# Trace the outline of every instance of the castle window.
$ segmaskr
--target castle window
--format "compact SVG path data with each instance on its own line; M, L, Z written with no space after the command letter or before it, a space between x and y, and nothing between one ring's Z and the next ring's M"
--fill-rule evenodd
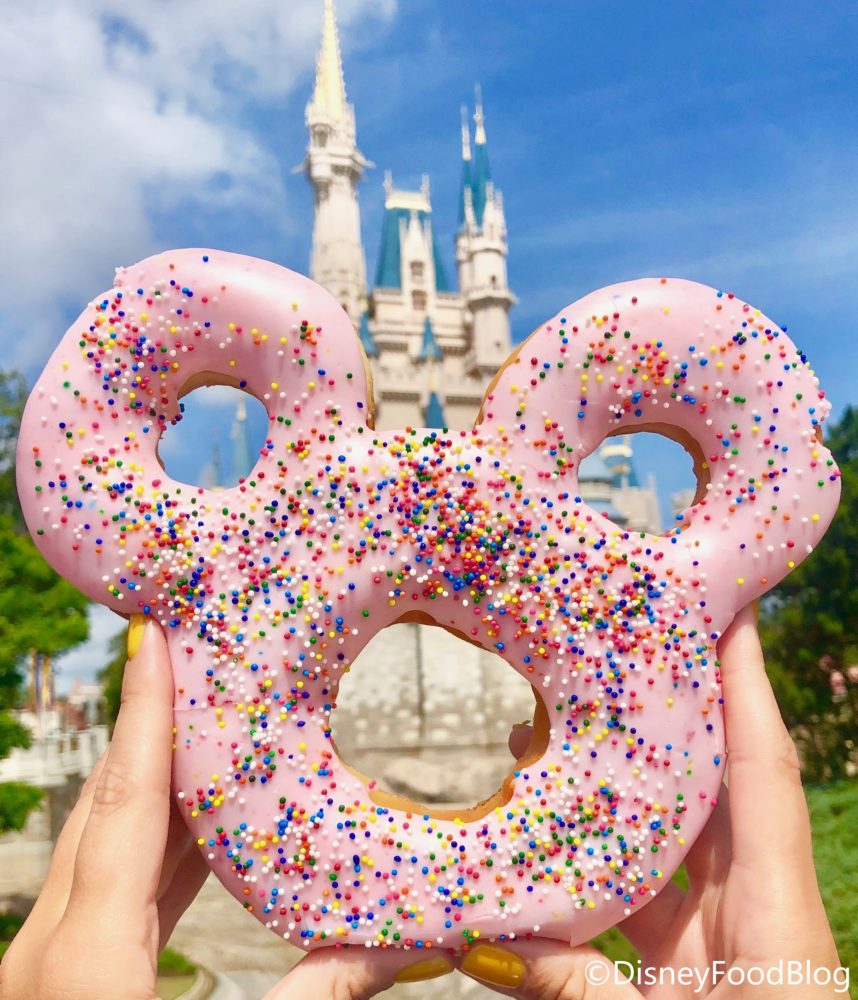
M416 311L425 311L427 302L426 293L422 291L412 291L412 308Z
M491 287L497 287L497 279L496 275L492 275L490 279L490 283Z
M411 277L414 282L421 283L424 277L424 264L419 261L412 261L410 267Z

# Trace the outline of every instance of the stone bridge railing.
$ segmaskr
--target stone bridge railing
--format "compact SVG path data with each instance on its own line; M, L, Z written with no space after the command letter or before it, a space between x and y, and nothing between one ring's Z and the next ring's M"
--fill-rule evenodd
M28 749L15 748L9 757L0 760L0 781L21 781L44 789L62 786L71 778L85 778L108 743L108 727L103 725L97 725L85 730L54 733L40 738L34 738Z

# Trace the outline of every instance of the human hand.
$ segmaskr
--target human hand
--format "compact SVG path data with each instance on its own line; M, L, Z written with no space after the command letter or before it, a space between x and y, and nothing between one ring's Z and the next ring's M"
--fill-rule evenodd
M30 915L8 949L0 968L0 996L5 1000L153 1000L156 996L157 955L204 882L209 871L170 794L173 723L173 684L165 637L155 622L135 619L129 631L129 661L124 674L121 706L111 744L87 780L57 842L44 885ZM359 1000L389 987L398 974L406 978L427 978L453 970L449 962L417 952L331 949L304 958L268 996L301 1000L306 997Z
M157 954L207 875L207 868L169 798L172 686L165 641L159 627L148 624L141 648L126 668L122 705L111 747L88 780L58 842L42 894L0 967L0 989L7 1000L25 997L154 998ZM724 789L712 818L685 861L691 885L687 894L671 883L647 907L620 925L648 967L706 969L719 960L725 969L773 968L779 960L802 960L819 969L836 969L838 960L817 888L810 847L810 829L795 753L766 678L752 613L746 608L720 643L730 766L731 804ZM587 984L588 964L607 961L595 949L543 942L518 942L510 948L481 944L459 959L393 950L325 949L303 959L268 995L267 1000L300 1000L301 996L367 998L400 981L434 978L456 967L505 994L527 998L626 1000L643 995L633 985ZM647 997L673 999L693 995L695 985L643 987ZM833 987L802 983L793 994L807 998L835 996ZM785 986L757 986L748 991L757 1000L773 1000L789 993ZM725 979L711 993L743 995Z
M657 1000L674 1000L702 996L776 1000L791 996L805 1000L844 995L843 974L833 978L840 964L817 885L812 854L809 816L801 784L798 756L780 715L765 669L752 606L740 613L719 643L728 757L729 796L725 785L710 820L684 860L690 886L687 893L671 882L641 910L618 926L641 955L643 969L692 970L710 976L702 987L694 978L688 985L672 985L670 979L638 988L615 975L611 963L593 947L570 948L559 942L523 941L506 946L478 945L459 963L461 970L501 993L530 1000L634 1000L643 996ZM799 984L748 985L747 979L776 972L779 962L800 961L819 973L820 985L805 979ZM713 987L711 970L717 967L723 978ZM510 743L526 740L526 733L518 733Z
M8 949L0 968L0 995L6 1000L37 997L92 1000L154 998L158 954L209 872L170 796L173 684L164 633L153 621L145 626L136 618L129 630L129 661L124 674L121 706L110 746L95 765L58 839L44 884L30 915Z

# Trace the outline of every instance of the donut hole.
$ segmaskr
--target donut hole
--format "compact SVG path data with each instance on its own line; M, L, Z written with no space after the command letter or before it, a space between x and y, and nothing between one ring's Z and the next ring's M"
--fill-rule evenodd
M223 384L187 384L180 395L180 416L173 424L167 426L158 444L158 458L166 473L175 480L216 490L234 486L251 472L265 442L268 423L266 411L260 401L236 385L224 380Z
M530 684L502 658L443 628L410 620L393 624L376 634L342 677L330 722L336 750L346 765L372 783L372 799L379 804L433 815L475 819L508 800L506 781L516 763L508 747L512 726L534 718L535 698ZM547 715L521 759L538 759L546 747L548 733Z
M688 509L704 497L709 480L708 469L701 449L693 438L672 425L652 423L618 430L609 435L593 453L582 461L579 471L580 493L590 505L630 530L664 534L673 529Z

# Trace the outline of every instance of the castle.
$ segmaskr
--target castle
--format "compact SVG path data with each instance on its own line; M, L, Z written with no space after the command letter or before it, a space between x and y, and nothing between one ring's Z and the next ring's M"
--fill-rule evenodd
M456 255L457 286L451 281L434 233L429 182L425 175L418 191L396 188L388 172L384 182L384 218L373 287L368 286L360 223L358 186L368 162L357 146L355 114L347 99L333 3L327 0L314 91L305 111L309 140L303 168L313 188L315 208L310 274L314 280L334 293L354 322L372 366L379 426L444 426L455 429L471 426L488 382L512 350L508 309L516 301L507 281L507 235L502 196L492 183L483 112L479 98L475 109L473 137L464 109L462 125L462 175Z
M335 295L354 323L372 370L378 427L428 426L461 429L472 426L488 383L513 350L509 313L516 300L507 278L508 241L503 197L492 181L484 112L478 91L472 124L464 107L461 128L461 173L455 253L457 284L452 282L434 234L429 180L426 174L418 191L396 188L389 173L384 178L384 213L374 283L369 287L361 230L358 186L369 163L358 147L355 112L347 97L333 0L326 0L314 88L304 116L310 137L302 167L314 191L314 220L310 270L312 278ZM655 487L638 483L632 460L631 438L612 439L581 466L581 495L617 522L634 530L659 531L661 522Z
M358 147L354 107L348 104L333 2L326 0L314 87L305 115L309 140L302 168L312 186L315 208L310 270L312 278L335 295L353 322L372 370L378 428L438 426L457 430L472 426L488 383L513 350L509 313L516 300L507 279L508 242L503 200L491 177L483 103L478 93L471 124L463 109L461 169L455 254L457 283L452 282L434 233L429 181L425 175L418 191L395 188L389 172L384 179L384 213L374 283L369 287L361 230L358 185L370 164ZM399 622L376 635L343 679L332 719L333 734L344 756L397 791L428 801L474 800L494 790L510 766L507 739L511 723L532 716L533 698L529 685L497 656L430 626ZM635 530L660 531L659 505L654 485L637 482L630 437L610 439L580 466L581 496L618 523ZM237 477L251 467L245 409L240 401L231 436L232 471ZM385 709L364 701L363 692L386 691Z
M369 163L358 147L355 113L347 98L333 1L326 0L314 88L304 116L310 138L302 167L313 189L315 207L310 275L335 295L353 321L372 369L378 427L426 426L459 429L472 426L488 383L513 350L509 313L516 300L507 278L508 239L503 199L491 176L484 112L479 92L471 122L463 108L461 130L461 175L455 255L457 283L452 282L434 233L429 181L425 174L419 190L396 188L389 173L384 178L384 215L373 285L369 285L361 231L358 186ZM494 654L465 643L437 628L401 622L376 635L343 680L332 725L340 750L399 791L429 799L466 799L490 792L510 765L506 742L511 722L531 716L534 701L528 685ZM637 483L629 437L612 439L581 465L581 495L618 522L636 530L660 531L658 500L654 488ZM385 712L363 703L362 691L387 690ZM462 769L462 753L480 747ZM363 687L358 678L370 673L377 679Z

